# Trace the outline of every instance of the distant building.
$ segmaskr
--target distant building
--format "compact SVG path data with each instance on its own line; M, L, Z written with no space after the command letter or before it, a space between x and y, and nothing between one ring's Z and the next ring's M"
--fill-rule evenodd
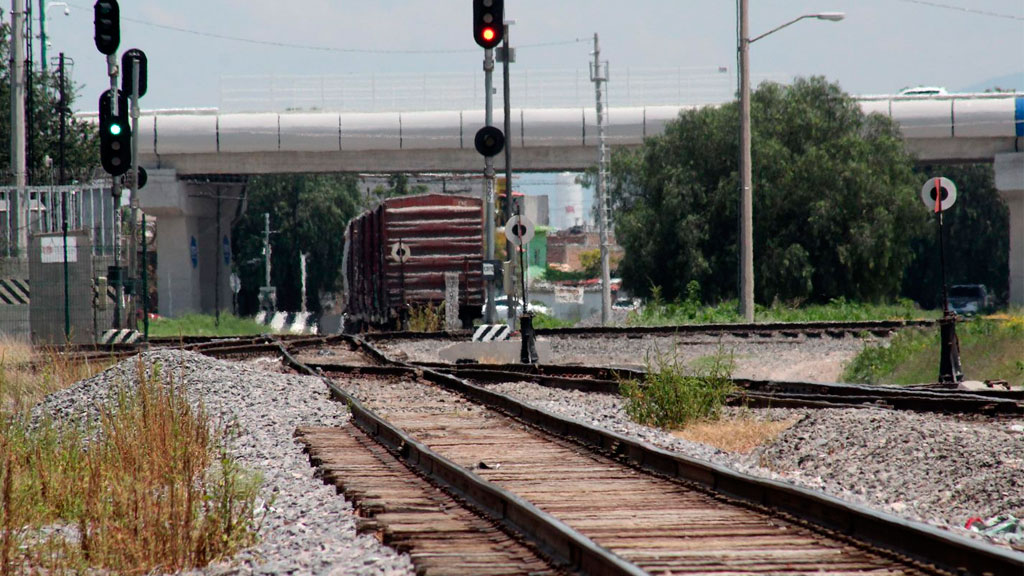
M600 249L600 237L597 229L593 227L576 226L568 229L549 233L547 239L547 262L550 267L566 271L578 271L584 269L580 259L583 253ZM618 263L624 256L624 249L617 244L614 234L610 234L609 256L612 268L615 268Z

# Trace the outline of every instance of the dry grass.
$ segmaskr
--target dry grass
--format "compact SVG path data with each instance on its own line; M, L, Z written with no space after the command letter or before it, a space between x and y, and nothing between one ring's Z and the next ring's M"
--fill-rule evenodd
M443 302L436 306L431 303L420 305L409 305L409 329L413 332L437 332L443 330L445 326L445 303Z
M761 445L769 443L798 422L800 418L793 418L782 421L768 421L758 419L747 413L714 421L701 421L689 424L683 429L672 432L673 436L694 442L706 444L727 452L738 453L748 453Z
M35 405L48 394L67 388L79 380L93 376L113 364L113 360L96 361L72 360L65 350L57 348L33 348L31 344L24 341L4 336L0 338L0 414L22 412Z
M216 430L202 406L191 405L178 385L160 375L157 367L148 373L139 360L136 377L119 389L116 401L103 407L100 425L84 430L52 421L30 426L26 412L0 417L0 574L47 573L51 574L104 572L127 574L171 572L203 565L253 543L257 531L259 478L241 469L226 453L227 429ZM47 372L54 375L71 373L53 365Z

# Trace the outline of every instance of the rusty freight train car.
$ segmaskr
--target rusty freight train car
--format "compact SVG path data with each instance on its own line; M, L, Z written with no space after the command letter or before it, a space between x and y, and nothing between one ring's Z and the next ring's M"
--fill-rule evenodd
M344 267L346 329L354 330L366 327L400 328L403 307L409 306L438 305L445 300L445 273L459 273L459 315L466 326L479 314L484 301L484 287L482 274L483 244L482 200L478 198L440 194L426 194L392 198L351 220L346 229Z

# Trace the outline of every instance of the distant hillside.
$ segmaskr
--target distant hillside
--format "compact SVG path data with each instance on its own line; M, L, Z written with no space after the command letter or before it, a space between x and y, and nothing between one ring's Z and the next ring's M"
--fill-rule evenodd
M997 87L1003 90L1013 90L1019 93L1024 93L1024 71L1018 72L999 77L992 78L957 90L963 92L980 93Z

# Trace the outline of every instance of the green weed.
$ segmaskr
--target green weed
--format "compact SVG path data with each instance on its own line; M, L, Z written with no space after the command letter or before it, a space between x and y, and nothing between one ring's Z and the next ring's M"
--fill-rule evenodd
M843 379L850 382L898 384L902 385L935 382L938 378L940 355L940 340L939 327L902 330L887 343L865 348L845 369ZM967 380L1007 380L1011 385L1024 386L1024 364L1020 359L1024 343L1024 314L997 319L975 318L957 324L957 334L960 347L962 369Z
M150 320L149 327L149 337L213 336L236 336L257 335L269 332L269 327L256 322L251 318L242 318L227 314L221 314L218 322L217 318L210 315L191 314L176 318L161 318ZM137 329L142 330L141 323Z
M728 397L735 389L731 379L732 356L721 354L705 359L698 368L688 369L674 358L669 358L659 353L654 361L647 359L647 372L643 381L627 380L620 383L620 392L626 400L625 411L629 417L639 423L664 428L680 428L691 422L717 419Z
M445 303L443 302L436 306L430 303L422 305L409 305L409 329L413 332L435 332L442 331L445 326Z

